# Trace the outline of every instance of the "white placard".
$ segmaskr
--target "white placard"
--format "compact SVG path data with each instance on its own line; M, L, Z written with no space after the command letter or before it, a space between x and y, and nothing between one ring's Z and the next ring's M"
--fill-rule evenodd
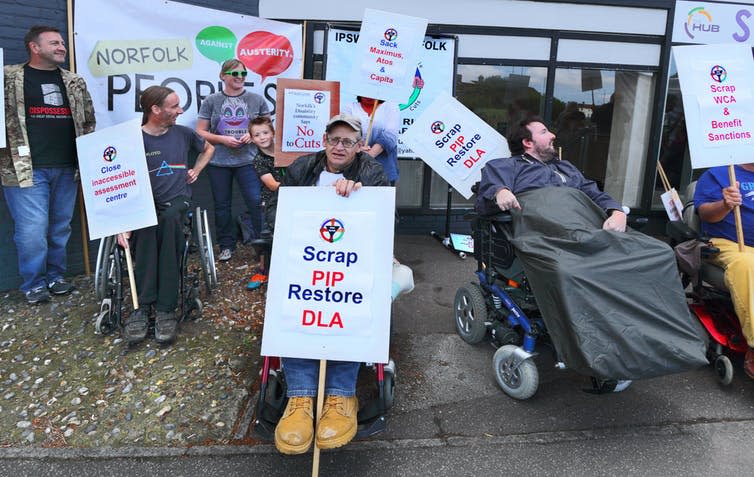
M693 169L750 162L754 156L754 102L751 88L754 81L754 63L749 45L698 45L673 47L673 53L676 63L683 100L684 112L689 143L691 161Z
M398 103L400 114L400 123L398 145L398 157L412 157L416 155L405 143L402 138L403 134L413 122L426 108L432 101L436 95L443 91L452 91L454 79L454 63L456 43L454 38L441 38L425 36L420 50L418 63L415 68L413 82L404 87L402 99ZM341 110L355 101L357 94L350 90L348 82L352 66L356 59L356 43L359 37L359 32L337 29L330 29L327 34L326 80L341 81Z
M673 187L670 190L663 193L660 197L670 221L679 221L683 220L683 205L677 192Z
M349 361L388 362L395 190L390 187L365 187L346 198L338 196L332 187L280 187L267 296L261 353L266 356L275 356Z
M135 119L76 138L80 174L89 230L90 240L156 225L157 220L146 159L140 120Z
M293 89L286 89L284 93L284 113L282 145L282 152L298 152L303 153L316 152L324 148L322 140L330 114L331 96L329 91L324 91Z
M454 188L468 200L472 195L471 187L481 179L481 168L490 159L510 156L507 141L495 130L449 94L445 92L438 95L432 103L404 134L404 140L419 156Z
M179 117L178 123L194 128L201 98L221 90L220 67L224 59L239 58L250 72L245 81L246 89L265 97L274 111L276 77L300 78L303 58L301 25L284 23L210 9L172 1L146 2L135 0L77 0L75 4L76 48L77 72L84 77L93 99L98 127L109 126L140 116L136 93L156 84L173 88L180 98L185 113Z
M3 110L0 114L0 148L6 148L6 140L5 117L5 113L4 84L4 74L0 74L0 102L3 106ZM0 48L0 65L4 65L3 48Z
M366 8L356 48L357 52L352 66L348 88L357 95L389 101L398 102L404 99L405 89L414 82L414 73L428 21L426 19Z
M729 43L735 43L754 44L754 38L751 34L754 27L754 9L750 3L720 3L689 1L676 1L673 29L673 43L682 43L712 44Z

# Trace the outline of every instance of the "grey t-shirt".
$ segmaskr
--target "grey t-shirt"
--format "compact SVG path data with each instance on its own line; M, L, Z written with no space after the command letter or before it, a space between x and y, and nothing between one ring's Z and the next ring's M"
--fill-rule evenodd
M198 115L199 119L209 120L210 124L209 131L214 134L232 136L238 139L248 132L249 121L257 117L271 114L269 108L265 100L259 95L246 91L238 96L228 96L223 91L210 95L202 101ZM223 145L216 144L214 156L209 163L214 166L229 167L235 167L252 164L257 152L256 145L248 144L238 148L229 148Z
M187 181L188 159L204 151L205 141L194 131L189 128L179 125L173 125L164 135L154 136L142 131L149 175L155 203L164 203L180 196L191 197L191 190Z

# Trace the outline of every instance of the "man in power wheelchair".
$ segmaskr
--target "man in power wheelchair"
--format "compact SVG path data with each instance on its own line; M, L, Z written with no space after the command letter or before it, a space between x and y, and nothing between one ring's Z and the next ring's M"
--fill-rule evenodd
M752 315L754 309L754 228L754 162L735 166L736 184L730 184L727 167L715 167L708 170L700 177L694 192L694 205L700 219L702 234L707 237L717 253L708 254L707 261L714 267L704 267L704 278L719 289L728 291L747 346L744 361L744 372L754 380L754 323ZM733 210L736 206L740 208L744 234L744 251L739 251L737 235ZM723 270L723 284L714 278L720 270Z
M494 331L497 343L504 345L497 351L493 362L498 383L512 398L525 399L533 395L538 385L538 376L532 359L537 338L547 334L553 343L559 361L569 368L593 378L596 392L624 389L630 380L662 375L694 368L706 363L702 333L688 311L672 251L667 245L626 227L627 217L618 203L588 180L572 165L555 157L554 136L539 119L533 118L521 122L508 141L514 157L489 161L483 170L475 207L483 217L509 211L508 225L497 223L487 218L477 221L488 237L474 246L480 260L479 287L459 290L455 304L458 331L476 329L474 338L482 338L488 327ZM518 260L523 271L518 280L509 280L504 273L514 270L512 257L506 264L491 260L490 254L501 247L500 234L514 246L508 252ZM519 283L524 290L508 295ZM511 295L523 299L519 305L512 299ZM529 319L522 309L529 309L533 319ZM497 317L489 324L486 316Z

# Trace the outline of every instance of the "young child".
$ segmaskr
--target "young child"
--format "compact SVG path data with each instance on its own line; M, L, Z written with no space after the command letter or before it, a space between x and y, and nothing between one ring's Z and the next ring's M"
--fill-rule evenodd
M264 208L274 192L278 190L282 177L283 169L274 167L274 127L269 117L261 116L250 121L249 128L252 143L258 147L258 153L253 162L254 167L263 185L261 192L261 203ZM251 277L246 289L254 289L258 288L267 281L267 273L264 256L260 254L259 272Z

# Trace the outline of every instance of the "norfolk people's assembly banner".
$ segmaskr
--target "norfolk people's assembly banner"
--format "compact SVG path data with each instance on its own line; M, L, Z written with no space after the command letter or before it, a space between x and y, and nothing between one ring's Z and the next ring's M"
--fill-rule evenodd
M172 88L179 95L185 114L178 119L180 123L193 127L201 99L222 89L222 83L219 77L221 63L227 59L236 58L243 62L249 72L246 81L247 89L263 96L274 111L275 103L275 82L278 77L300 78L302 65L302 43L301 26L209 9L170 1L146 2L135 0L75 0L76 54L77 72L85 78L94 102L98 128L112 125L140 116L136 94L155 84Z
M702 168L751 162L754 157L754 102L752 96L752 86L754 82L754 65L750 45L701 45L672 47L677 67L682 94L692 168Z
M157 221L149 175L146 162L140 120L136 119L81 136L76 139L83 196L85 201L90 239L94 240L99 238L155 225Z
M389 332L392 279L392 254L395 189L390 187L365 187L345 198L338 196L332 187L282 187L280 190L267 296L261 354L271 356L386 363L388 359Z

